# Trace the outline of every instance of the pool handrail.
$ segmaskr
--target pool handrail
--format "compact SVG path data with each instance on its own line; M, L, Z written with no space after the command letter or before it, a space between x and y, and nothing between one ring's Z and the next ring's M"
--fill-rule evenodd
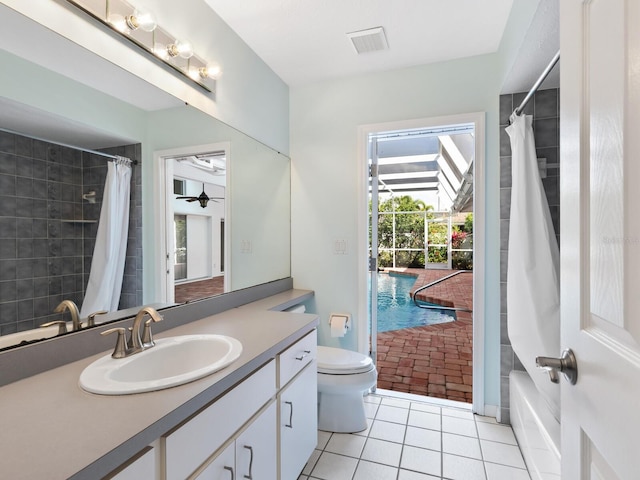
M472 313L472 309L457 307L449 307L437 305L425 305L419 304L416 299L416 295L420 292L424 290L460 274L463 273L472 273L472 270L458 270L446 276L429 283L420 287L413 292L412 297L414 304L420 308L428 309L432 309L454 311L460 311Z

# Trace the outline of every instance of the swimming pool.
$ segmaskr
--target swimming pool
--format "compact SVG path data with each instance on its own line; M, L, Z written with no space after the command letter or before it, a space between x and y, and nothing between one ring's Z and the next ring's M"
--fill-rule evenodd
M415 277L382 273L378 273L378 306L377 313L378 331L383 332L405 328L430 325L449 322L456 319L455 312L445 310L423 309L414 305L409 293L415 282ZM424 304L433 305L426 302Z

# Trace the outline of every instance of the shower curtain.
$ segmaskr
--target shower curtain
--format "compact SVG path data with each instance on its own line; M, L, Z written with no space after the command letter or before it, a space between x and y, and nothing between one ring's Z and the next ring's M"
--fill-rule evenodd
M512 151L512 183L508 251L507 292L507 321L509 337L514 351L558 419L560 399L559 386L550 382L547 372L536 368L535 357L543 355L557 358L560 354L559 251L547 201L538 168L531 115L518 116L514 114L506 131L510 138Z
M90 314L99 311L112 311L117 310L120 298L124 271L128 233L130 196L131 162L127 157L116 157L114 161L109 161L99 222L96 241L93 254L89 279L80 314L82 319Z

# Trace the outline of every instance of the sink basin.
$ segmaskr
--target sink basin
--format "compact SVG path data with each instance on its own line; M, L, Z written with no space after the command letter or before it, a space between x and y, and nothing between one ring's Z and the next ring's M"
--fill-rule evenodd
M156 340L155 346L144 351L122 359L115 359L108 355L100 358L85 368L80 376L79 383L82 389L92 393L107 395L121 395L154 391L184 384L211 374L228 366L239 357L242 351L242 344L234 338L221 335L185 335Z

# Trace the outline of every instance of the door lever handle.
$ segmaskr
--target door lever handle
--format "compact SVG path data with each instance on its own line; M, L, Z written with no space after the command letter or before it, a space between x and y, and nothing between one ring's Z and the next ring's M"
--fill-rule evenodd
M561 372L570 383L572 385L576 385L578 374L577 361L575 356L571 349L565 349L560 358L548 357L540 356L535 358L537 367L548 371L551 382L555 383L559 383L559 373Z

